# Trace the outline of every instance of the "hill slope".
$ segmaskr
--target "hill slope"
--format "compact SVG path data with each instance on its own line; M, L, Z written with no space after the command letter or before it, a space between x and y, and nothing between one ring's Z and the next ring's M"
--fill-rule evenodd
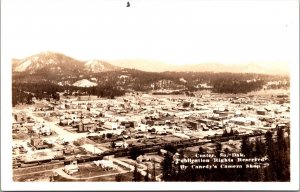
M86 71L94 73L110 71L120 70L121 68L110 64L102 60L91 60L87 62L84 65Z
M64 55L60 53L52 52L45 52L30 56L23 59L12 59L12 66L13 72L24 73L34 74L43 73L47 73L61 75L76 75L84 73L96 73L106 71L120 70L121 68L112 65L104 61L95 60L87 61L83 61L77 60L71 57Z
M79 75L87 73L95 73L121 70L125 68L135 69L148 72L163 72L167 71L184 72L222 72L245 73L277 74L289 74L289 66L283 62L261 62L235 65L215 63L192 64L180 65L172 65L158 61L137 59L117 60L108 62L101 60L80 61L68 56L59 53L51 52L44 52L22 59L12 59L12 64L13 72L29 74L45 74L66 75L70 76Z

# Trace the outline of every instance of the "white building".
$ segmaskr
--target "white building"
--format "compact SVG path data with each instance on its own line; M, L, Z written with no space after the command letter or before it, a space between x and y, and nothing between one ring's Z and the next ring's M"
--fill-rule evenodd
M97 161L93 161L97 166L107 170L116 169L116 167L113 163L112 161L108 160L99 160Z
M119 126L118 125L118 124L114 122L110 122L106 121L103 126L108 129L113 130L117 130Z
M65 165L64 170L67 174L71 175L79 171L79 167L78 166L77 161L73 161L71 164L67 165Z

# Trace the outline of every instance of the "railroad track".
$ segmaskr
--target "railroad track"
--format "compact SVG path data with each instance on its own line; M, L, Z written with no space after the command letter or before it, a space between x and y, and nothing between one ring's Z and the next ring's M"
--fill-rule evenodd
M213 137L206 141L200 141L202 140L197 138L191 139L187 139L179 141L167 142L158 143L154 144L150 144L139 146L135 146L124 149L115 149L110 151L106 151L98 155L80 158L76 158L78 164L83 163L95 161L100 160L105 156L115 155L115 157L117 157L128 156L130 151L133 147L137 147L142 151L146 153L155 152L156 152L161 149L163 149L165 145L171 144L178 148L197 146L203 145L208 143L223 142L230 140L239 140L243 138L244 137L255 137L265 135L262 133L258 134L244 135L239 135L227 137ZM74 160L60 160L60 162L53 164L45 164L50 162L48 162L42 163L44 162L39 162L41 163L40 165L36 165L30 166L30 164L27 164L28 167L24 168L19 168L13 170L15 171L20 170L24 170L30 171L30 169L39 168L44 168L40 166L46 166L47 170L52 169L55 165L59 165L63 166L71 163Z
M43 172L50 171L57 168L65 166L63 162L56 162L54 163L48 164L44 164L38 165L27 167L22 167L14 169L13 170L13 174L14 176L18 176L23 175L30 174L38 172Z

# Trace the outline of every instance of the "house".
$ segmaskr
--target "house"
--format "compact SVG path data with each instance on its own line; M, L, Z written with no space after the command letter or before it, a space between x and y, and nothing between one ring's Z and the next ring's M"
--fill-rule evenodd
M135 121L123 121L119 124L126 127L124 128L130 128L130 127L134 128L138 126L138 123Z
M76 160L74 161L70 164L69 165L65 165L64 170L67 174L71 175L79 171L79 168Z
M46 102L39 102L41 103L36 103L35 106L35 111L47 111L54 110L54 106L50 104L49 104Z
M65 109L65 105L64 104L60 104L62 105L57 106L57 109L61 109L64 110Z
M99 160L97 161L92 161L94 162L96 166L101 167L103 169L108 170L112 170L116 169L116 167L113 163L112 161L108 160Z
M138 163L144 162L151 161L151 157L150 157L146 155L141 155L136 158L136 159Z
M130 145L126 142L120 141L116 142L115 143L115 147L118 148L123 147L121 148L126 148Z
M14 114L14 119L15 119L17 123L24 122L27 120L26 114L21 112L22 113L18 113Z
M20 127L19 130L19 132L24 133L28 133L28 128L24 127Z
M77 114L72 114L71 113L70 118L72 121L76 121L78 117Z
M180 159L180 154L176 152L173 156L173 161L177 161L175 160Z
M155 121L154 124L154 126L162 126L166 124L165 121Z
M167 135L167 131L165 130L159 130L155 132L157 133L155 134L160 135Z
M50 127L43 124L37 123L38 124L34 124L32 128L32 132L33 131L38 134L47 135L51 135L52 133L51 129Z
M106 121L103 126L105 128L111 130L117 130L119 126L118 125L117 123L113 122Z
M92 122L82 121L80 122L79 122L77 126L78 128L78 132L87 132L93 130L97 129L96 128L96 124Z
M236 117L231 119L230 120L229 122L239 125L247 126L250 125L250 122L245 119L246 118L240 117Z
M38 150L43 149L49 148L50 147L49 145L44 143L44 141L40 138L32 138L30 142L30 143L34 148Z
M40 132L39 133L43 135L49 135L47 136L52 135L52 131L50 127L48 126L42 125L41 129L40 127Z
M85 129L87 129L89 131L94 130L96 127L95 123L90 122L85 124L84 125Z
M60 120L59 125L62 126L70 125L72 122L70 119L66 119L63 117L61 117Z
M154 124L154 121L152 120L141 119L143 120L141 122L146 125L151 126L155 125Z
M197 122L193 121L189 121L188 123L191 127L191 129L196 130L199 128L200 124Z
M207 126L212 124L213 122L213 120L207 119L199 119L196 121L200 121L198 122L205 124Z
M163 150L165 149L160 149L160 153L163 155L167 153L169 151Z
M90 113L92 117L100 117L101 115L101 111L94 109L90 109Z
M97 127L97 123L92 121L93 120L87 119L81 119L79 123L75 123L73 126L73 127L78 128L78 132L86 132L90 131L91 132L95 131L96 127Z
M43 140L40 138L32 138L30 144L31 142L32 147L33 146L43 145Z
M120 125L125 127L126 128L130 128L130 123L127 121L122 121L120 124Z
M263 109L259 109L256 111L258 115L266 115L268 113Z
M253 125L257 125L259 122L256 118L246 117L247 118L241 117L237 117L230 119L229 123L230 122L238 125L248 126Z

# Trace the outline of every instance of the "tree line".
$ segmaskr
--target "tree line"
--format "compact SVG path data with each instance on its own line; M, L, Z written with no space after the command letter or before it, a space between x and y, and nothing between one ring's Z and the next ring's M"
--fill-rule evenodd
M261 168L245 168L245 162L241 162L243 168L229 169L220 168L221 162L214 163L218 168L210 169L194 169L190 166L184 169L181 168L182 163L175 163L174 158L174 154L179 154L179 159L186 157L183 149L179 149L175 146L171 144L166 144L163 149L168 152L164 154L164 158L160 165L161 180L164 181L240 181L267 182L273 181L280 182L285 182L290 181L290 146L289 129L286 133L283 128L278 128L275 134L270 131L266 132L264 136L255 137L254 141L250 141L249 137L243 137L240 143L241 143L240 152L246 156L243 158L260 158L267 157L267 160ZM156 162L152 160L152 164L146 168L146 175L143 176L138 170L138 165L134 163L134 167L130 180L136 182L148 182L150 181L155 182L158 171L156 168ZM228 154L232 152L229 149L223 146L221 142L217 142L213 151L213 154L218 158L222 158L221 154ZM136 160L137 156L145 154L137 147L131 149L129 155L131 159ZM117 174L115 178L116 181L128 181L128 179L121 174ZM198 152L199 155L207 154L207 150L200 145ZM197 163L193 165L201 165L201 163ZM232 131L226 134L233 134Z
M241 153L245 155L246 158L251 158L256 157L258 158L266 156L268 158L266 166L259 168L248 169L244 168L246 163L242 162L243 168L239 169L228 169L220 168L220 163L214 163L218 165L218 167L214 169L193 169L190 165L185 169L181 169L180 164L175 164L173 158L173 153L171 152L166 154L161 165L162 177L162 181L273 181L284 182L290 180L290 157L289 136L286 137L283 129L278 129L277 134L275 138L272 132L268 131L263 138L257 137L254 142L250 142L249 137L244 137L241 142ZM226 154L230 153L229 148L224 148L221 143L216 143L215 146L214 153L216 157L220 157L221 152ZM206 150L202 147L200 147L198 153L201 154L205 154Z
M261 80L250 82L245 81L241 80L227 81L221 79L216 81L213 84L213 91L217 93L247 93L253 91L257 91L263 88L264 83L265 84L263 80Z
M73 96L95 95L101 97L113 98L117 96L121 96L125 94L125 91L113 86L102 86L86 87L64 86L60 86L52 83L43 82L39 83L13 83L12 88L12 105L14 106L18 104L29 104L33 103L33 98L40 100L44 99L48 100L52 99L56 100L60 100L60 93L64 93L64 96L68 96L75 95Z
M288 80L288 77L284 77L268 75L247 73L222 73L200 72L165 72L161 73L147 72L136 70L128 70L130 69L123 71L104 72L91 75L92 74L84 74L81 76L71 76L65 77L60 75L50 74L38 74L29 76L22 74L14 74L13 77L12 91L13 95L13 106L19 103L32 103L32 98L34 97L39 100L52 98L58 100L59 98L59 93L64 93L65 96L72 95L78 96L83 95L95 95L99 97L103 97L112 98L124 95L126 91L149 91L162 89L158 86L151 86L161 80L166 80L172 82L163 88L175 89L179 88L186 92L192 92L203 89L197 85L204 83L213 87L211 91L218 93L246 93L262 89L263 85L265 85L267 81L282 80ZM77 87L69 85L60 86L56 83L63 81L74 82L79 79L85 78L88 79L93 77L97 79L98 85L93 87ZM120 78L121 75L125 75L129 78ZM186 82L179 80L183 78ZM289 87L289 84L284 85Z

